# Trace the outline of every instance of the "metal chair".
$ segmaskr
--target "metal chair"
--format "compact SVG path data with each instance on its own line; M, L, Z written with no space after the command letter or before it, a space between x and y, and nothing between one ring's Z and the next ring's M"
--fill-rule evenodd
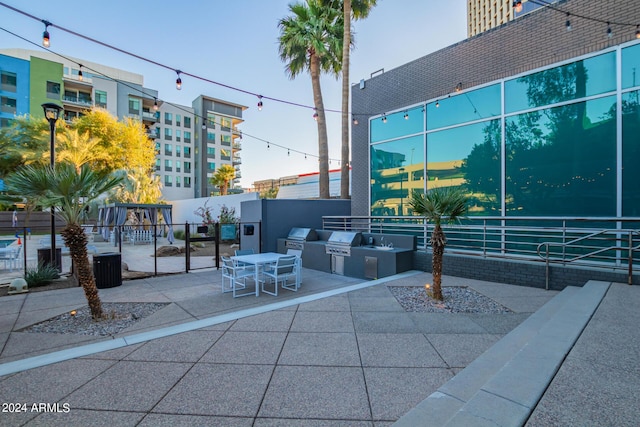
M255 294L255 289L251 292L248 291L246 280L254 278L255 271L253 268L249 268L245 266L240 266L231 259L231 258L223 256L221 258L223 263L222 268L222 293L232 292L234 298L244 296ZM247 289L246 292L238 293L238 290L244 290ZM256 282L254 286L258 286Z
M298 277L297 278L297 285L296 289L290 289L296 291L297 291L301 284L302 262L302 250L294 249L288 249L287 251L287 255L292 255L296 256L296 269Z
M240 250L242 249L239 249L235 250L235 256L248 255L254 254L255 253L253 249L246 249ZM250 265L243 262L237 262L237 264L241 266L245 266Z
M297 258L294 256L283 256L277 260L277 262L263 271L264 280L261 284L262 292L276 296L278 295L278 286L281 281L282 283L282 288L290 290L297 291L299 281L298 280L299 277L297 271ZM274 286L273 292L265 289L265 285L267 285L267 281L271 282L273 278ZM288 283L290 279L293 279L293 284Z

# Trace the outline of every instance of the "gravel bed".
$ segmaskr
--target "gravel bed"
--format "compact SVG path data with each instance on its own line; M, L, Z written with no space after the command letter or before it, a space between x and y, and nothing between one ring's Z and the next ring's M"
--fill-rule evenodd
M105 319L98 321L94 321L91 317L90 311L88 305L78 309L73 317L69 312L20 330L23 332L71 334L97 336L103 336L114 335L167 305L167 303L102 303Z
M456 313L511 313L512 311L491 299L467 287L443 287L442 290L444 300L440 302L429 297L424 287L420 286L389 286L388 288L401 305L405 311L410 312Z

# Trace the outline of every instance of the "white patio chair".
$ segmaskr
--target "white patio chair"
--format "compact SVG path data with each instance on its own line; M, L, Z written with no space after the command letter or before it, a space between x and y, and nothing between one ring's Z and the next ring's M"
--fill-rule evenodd
M264 280L261 284L262 291L268 294L276 296L278 295L278 286L281 281L283 288L288 290L297 291L298 287L297 258L294 256L283 256L274 264L263 271ZM273 292L265 289L266 284L271 283L271 279L273 279L274 285ZM293 280L293 284L289 284L289 280Z
M295 291L299 288L301 284L302 264L302 250L294 249L288 249L287 251L287 255L292 255L296 256L296 260L297 282L297 287Z
M223 256L222 259L222 293L232 292L234 298L244 296L255 294L255 288L250 293L247 288L247 279L254 279L255 270L252 268L237 265L231 258ZM239 294L238 290L247 290ZM258 286L256 282L254 286Z
M246 249L240 250L242 249L236 249L234 253L236 255L234 256L250 255L255 253L253 249ZM240 261L236 263L240 266L245 266L250 265L245 263Z

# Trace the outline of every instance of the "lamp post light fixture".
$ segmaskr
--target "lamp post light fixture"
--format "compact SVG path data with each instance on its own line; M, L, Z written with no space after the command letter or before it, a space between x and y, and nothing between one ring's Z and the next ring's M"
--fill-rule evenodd
M49 123L50 127L50 166L53 170L55 166L55 133L56 123L59 117L62 107L53 103L44 103L42 105L45 117ZM51 234L50 261L52 268L57 268L56 251L55 242L56 244L55 233L55 210L53 206L50 209L50 228Z

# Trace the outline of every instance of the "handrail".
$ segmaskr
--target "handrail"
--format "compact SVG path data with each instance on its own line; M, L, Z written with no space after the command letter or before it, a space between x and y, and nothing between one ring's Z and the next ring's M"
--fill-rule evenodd
M632 283L633 263L640 264L638 237L640 233L640 217L539 217L469 216L459 224L442 226L448 238L447 252L491 258L516 259L535 262L545 261L547 269L547 289L549 282L549 264L554 263L578 263L583 267L587 266L597 268L628 269L628 283ZM428 242L434 226L418 216L323 216L323 228L329 230L359 231L377 234L392 233L409 234L417 236L418 247L428 250Z

